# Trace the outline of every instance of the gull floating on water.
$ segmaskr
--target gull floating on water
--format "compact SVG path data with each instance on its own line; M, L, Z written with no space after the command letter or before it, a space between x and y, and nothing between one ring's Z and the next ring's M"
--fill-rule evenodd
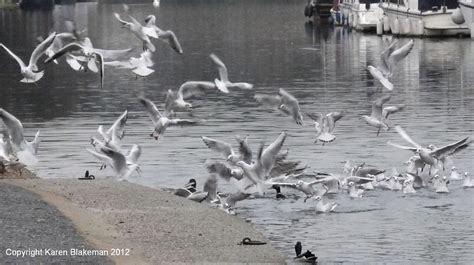
M254 97L257 102L267 107L272 108L278 110L284 114L288 116L292 116L293 120L299 125L303 125L303 117L300 111L298 100L293 96L284 90L285 89L280 88L278 94L265 94L257 93Z
M446 176L441 177L443 178L437 178L434 180L433 181L434 184L436 179L437 179L437 185L435 187L435 192L438 193L449 193L449 191L447 187L448 181Z
M348 183L349 189L349 196L352 198L361 198L364 191L363 189L358 189L353 181Z
M318 113L305 113L316 123L314 124L316 131L316 137L315 144L318 140L324 143L323 144L334 141L336 137L333 133L335 126L336 122L344 116L344 111L340 112L332 112L325 115Z
M165 115L161 113L153 102L145 98L139 98L139 100L143 105L153 124L154 129L150 136L157 140L165 133L166 129L170 126L180 126L196 124L198 121L187 119L170 119Z
M452 165L451 172L451 173L449 177L450 180L461 180L464 178L459 173L454 165L453 167Z
M157 37L149 35L152 37L159 38L157 39L161 40L166 43L174 50L179 54L183 54L183 51L181 46L174 32L170 30L163 30L156 26L156 17L153 15L148 15L145 20L146 26L145 28L149 28L156 32L156 36Z
M469 177L468 172L465 172L464 174L463 187L466 188L470 188L474 187L474 180L472 180L470 176Z
M386 122L390 114L392 114L401 111L406 106L403 104L395 105L393 106L383 107L384 104L389 101L391 97L390 95L386 95L376 100L372 104L372 112L370 116L362 115L362 119L364 119L366 123L378 129L377 136L379 135L381 129L386 130L390 129Z
M413 186L413 180L411 179L407 179L403 181L402 193L403 192L405 194L412 194L416 193L416 191Z
M331 212L338 206L338 203L334 202L325 204L323 201L322 196L317 196L313 198L317 201L315 208L316 208L316 212L320 213Z
M34 83L41 79L44 75L44 71L38 71L37 62L39 58L43 55L46 50L53 42L56 34L53 32L42 42L35 48L31 55L28 65L27 65L15 54L7 48L4 44L0 43L0 47L2 47L8 52L10 56L14 58L17 62L19 64L21 73L24 78L19 82L28 83Z
M225 65L215 54L211 54L210 57L213 62L217 65L219 73L220 79L215 79L215 82L216 86L220 87L220 90L226 90L229 88L249 89L253 89L253 85L249 83L241 82L234 83L234 82L229 81L228 76L228 71Z

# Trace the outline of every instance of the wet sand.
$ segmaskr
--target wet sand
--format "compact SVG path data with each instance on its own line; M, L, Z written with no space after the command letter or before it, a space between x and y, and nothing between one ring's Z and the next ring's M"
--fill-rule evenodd
M261 241L269 241L251 225L238 217L228 215L222 211L155 189L130 183L105 180L82 181L71 179L40 179L18 180L2 180L1 182L17 185L38 194L47 202L56 207L68 218L72 221L80 233L85 238L97 249L129 249L130 256L109 256L116 263L150 264L179 262L184 263L229 263L285 263L284 259L270 244L257 246L237 245L246 237Z

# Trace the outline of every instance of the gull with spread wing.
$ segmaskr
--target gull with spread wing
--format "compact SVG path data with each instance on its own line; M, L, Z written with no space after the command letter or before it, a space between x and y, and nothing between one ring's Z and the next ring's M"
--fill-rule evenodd
M140 57L136 58L137 57L132 57L126 60L120 61L121 60L106 62L103 64L108 65L122 69L131 69L133 73L139 76L144 77L148 76L154 72L154 70L150 68L155 64L152 60L151 51L145 51L140 54Z
M469 137L464 138L454 143L441 147L434 149L424 148L413 140L405 131L401 126L396 126L395 129L400 136L406 141L413 146L405 146L393 143L389 141L388 144L397 148L411 151L419 155L421 161L426 165L430 166L429 174L431 175L432 169L433 166L437 167L438 161L442 162L444 158L451 156L468 147L472 141L471 141Z
M228 90L219 90L221 89L214 84L216 83L205 81L187 81L181 85L177 91L172 91L174 90L169 89L166 96L165 104L165 108L168 113L170 113L175 110L187 109L192 107L191 103L185 101L185 99L195 96L201 95L217 89L224 93L228 93Z
M150 15L145 18L146 28L150 28L154 31L156 32L156 36L151 36L159 39L166 43L174 50L179 54L183 54L183 51L181 46L174 32L170 30L163 30L156 26L156 17L153 15Z
M317 133L315 143L319 140L324 143L323 144L334 141L336 137L333 133L335 126L336 122L344 116L344 111L339 112L331 112L325 115L318 113L306 113L315 123L314 125Z
M236 136L236 140L238 141L239 145L239 151L240 155L237 155L232 148L231 144L215 139L203 136L201 138L207 147L214 151L222 154L225 158L228 161L235 164L239 161L244 161L249 164L251 163L252 159L252 152L248 146L247 137L243 138Z
M403 104L395 105L393 106L383 107L384 104L389 101L391 97L390 95L386 95L376 100L372 104L372 112L370 116L366 115L362 115L361 118L368 124L378 129L377 136L379 135L381 129L386 130L390 129L386 122L388 119L389 115L400 111L404 109L405 105Z
M303 125L303 117L300 111L298 100L293 96L284 90L285 89L280 88L278 94L265 94L257 93L254 97L256 101L266 107L281 111L284 114L288 116L292 116L293 120L299 125Z
M13 150L16 154L21 163L28 165L34 165L37 161L36 156L38 151L38 147L40 142L39 134L40 136L40 131L38 130L35 136L33 141L29 142L24 137L24 132L22 123L14 116L5 110L0 108L0 117L7 129L8 134L11 141L11 145Z
M19 82L28 83L34 83L41 79L44 75L44 71L38 71L37 62L40 57L44 54L46 50L53 42L57 33L53 32L42 42L35 48L31 55L28 65L27 65L15 54L7 48L4 44L0 43L0 47L2 47L8 52L10 56L16 60L20 67L21 74L24 78Z
M153 102L145 98L138 98L145 108L153 124L154 129L150 136L157 140L165 133L166 129L170 126L180 126L196 124L198 121L187 119L170 119L165 115L161 113Z
M85 149L95 157L110 166L114 171L115 176L119 180L127 180L131 174L139 169L138 164L135 163L141 153L141 149L138 145L134 145L131 150L128 156L126 156L120 152L106 147L101 147L99 152L89 149Z
M155 47L151 41L149 37L149 36L157 38L157 37L156 33L154 29L142 26L136 19L129 15L131 22L123 21L118 13L114 13L115 18L121 23L123 27L127 29L137 37L143 44L143 50L149 50L153 52L155 51Z
M242 82L238 82L236 83L229 81L228 76L228 72L227 68L223 62L214 54L211 54L210 57L213 62L217 65L219 73L220 79L214 79L216 86L220 87L220 90L227 90L228 88L251 89L253 88L253 85L248 83Z

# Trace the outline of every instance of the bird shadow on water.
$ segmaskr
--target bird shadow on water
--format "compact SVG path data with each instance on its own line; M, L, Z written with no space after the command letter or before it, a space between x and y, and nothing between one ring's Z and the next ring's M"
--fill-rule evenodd
M438 210L446 210L452 207L453 206L455 205L451 203L446 203L448 204L435 205L423 206L423 208L433 209Z

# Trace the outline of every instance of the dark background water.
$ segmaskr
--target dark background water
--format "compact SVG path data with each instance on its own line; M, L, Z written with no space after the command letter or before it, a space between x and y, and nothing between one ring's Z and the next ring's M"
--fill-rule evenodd
M149 3L130 5L133 16L142 21L146 15L155 14L160 28L174 30L182 45L185 55L178 55L165 44L155 40L157 50L153 56L155 73L148 77L136 79L130 71L106 68L104 89L100 89L98 76L90 72L82 73L72 71L65 63L44 65L45 77L35 85L20 83L19 65L4 52L0 52L0 106L22 120L27 137L33 137L36 131L41 129L40 162L33 170L43 177L79 177L88 168L97 176L109 176L111 171L98 171L98 162L84 150L100 124L108 126L127 108L130 112L124 144L141 144L144 153L139 160L143 173L132 180L148 186L172 187L181 186L192 176L202 183L207 176L203 161L216 155L205 147L199 137L203 135L233 142L234 134L247 135L255 148L261 139L272 140L284 129L290 134L284 146L290 148L290 157L302 161L314 170L340 172L344 160L367 163L385 169L396 167L401 171L410 153L387 146L387 140L404 143L393 130L376 135L376 131L359 120L360 115L370 114L371 102L388 91L377 91L377 85L365 69L367 65L380 63L379 54L387 44L386 38L325 26L310 26L303 17L304 1L163 1L157 10ZM420 191L417 195L406 197L400 193L376 191L359 200L350 200L343 193L330 198L340 203L336 213L317 215L312 204L289 200L277 202L269 199L248 200L239 204L238 212L248 217L263 231L285 255L293 256L293 245L298 240L317 252L322 262L451 263L468 263L474 259L472 248L474 242L473 217L474 190L464 190L454 181L450 195L439 195L430 190ZM468 39L416 39L414 48L406 60L401 62L392 80L395 86L390 103L408 105L404 111L391 116L392 124L401 124L413 138L422 145L434 144L441 146L471 135L474 128L474 43ZM303 112L325 112L346 110L349 114L338 122L336 130L337 141L323 146L314 143L314 129L310 120L305 117L305 125L299 128L288 118L259 107L253 100L254 91L233 91L228 95L213 93L192 100L194 117L205 119L205 123L198 126L168 129L162 142L157 142L147 137L150 131L148 118L137 101L137 94L144 93L160 106L164 105L165 92L169 89L176 89L187 80L213 80L218 74L208 56L214 52L226 63L231 80L254 83L256 92L276 92L281 86L298 98ZM81 3L76 5L58 6L53 11L0 11L0 41L26 61L34 48L37 36L65 30L64 21L72 18L80 29L86 29L95 47L113 49L135 48L138 55L142 45L114 19L113 12L123 12L120 4ZM469 148L452 159L459 170L474 173L474 149ZM233 188L221 182L228 191Z

